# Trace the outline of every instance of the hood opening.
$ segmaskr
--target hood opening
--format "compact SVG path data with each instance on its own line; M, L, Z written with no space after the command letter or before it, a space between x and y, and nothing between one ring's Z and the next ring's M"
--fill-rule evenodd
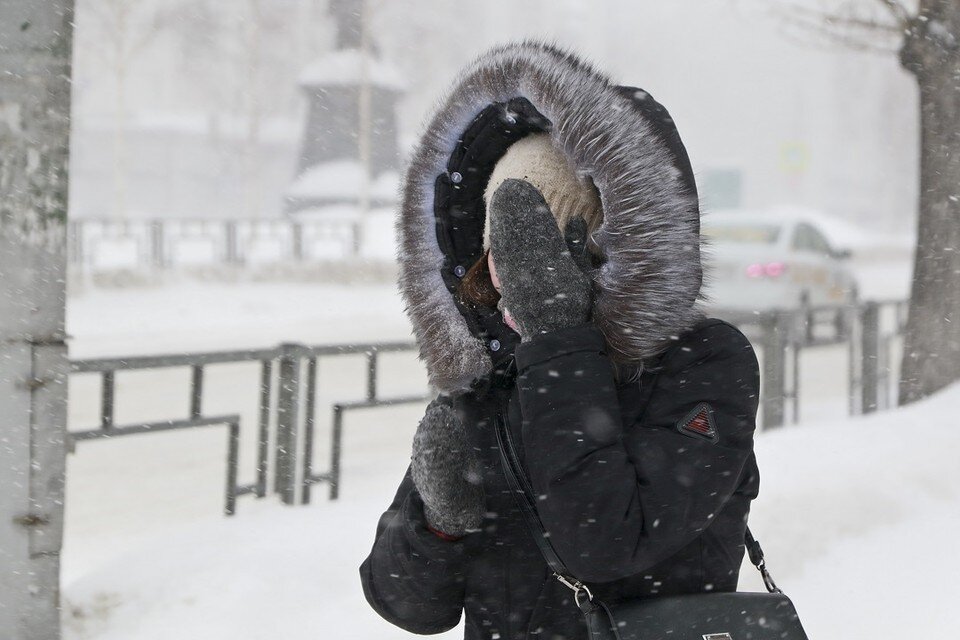
M478 115L464 132L450 156L446 172L437 177L434 206L437 241L444 257L441 274L446 285L472 334L483 341L490 337L487 328L477 321L476 314L462 304L457 294L462 274L483 256L483 235L486 212L484 194L494 167L512 144L531 133L549 131L551 123L539 113L526 98L516 98L508 101L490 104Z

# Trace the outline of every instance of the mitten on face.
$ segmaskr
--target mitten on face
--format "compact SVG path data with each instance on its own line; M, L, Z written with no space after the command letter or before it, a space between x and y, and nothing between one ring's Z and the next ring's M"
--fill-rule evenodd
M540 192L528 182L509 178L493 194L489 207L491 251L499 279L502 304L518 324L523 342L538 334L588 322L592 299L591 281L586 272L590 267L586 250L586 225L581 218L573 218L565 230L566 239L561 234L554 217Z
M480 461L448 396L440 396L429 404L414 436L411 460L412 479L424 503L424 514L429 525L440 532L453 536L461 536L479 527L485 510Z

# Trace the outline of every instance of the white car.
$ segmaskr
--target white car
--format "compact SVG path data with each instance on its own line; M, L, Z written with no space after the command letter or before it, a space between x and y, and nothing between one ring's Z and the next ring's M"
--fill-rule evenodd
M851 251L832 247L822 230L823 222L818 216L793 213L775 215L742 211L725 211L706 214L702 222L702 231L709 243L706 255L708 274L705 284L709 309L731 311L760 311L774 309L794 309L800 306L836 305L853 303L857 297L857 283L847 263Z

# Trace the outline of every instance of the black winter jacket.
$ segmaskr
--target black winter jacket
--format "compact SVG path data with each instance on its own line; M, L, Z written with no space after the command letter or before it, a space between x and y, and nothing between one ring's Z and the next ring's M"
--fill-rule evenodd
M759 391L758 363L749 341L733 325L703 316L696 305L702 283L698 199L690 163L668 112L645 91L615 85L574 55L534 41L488 51L468 67L429 125L410 162L397 229L400 237L400 285L432 386L451 396L483 462L486 515L479 531L452 542L427 530L422 502L408 472L377 526L374 546L359 570L369 604L389 622L415 633L439 633L456 625L465 611L466 639L586 638L586 627L568 589L552 577L510 493L500 463L494 428L497 415L504 416L537 499L537 509L555 549L570 571L603 600L736 589L749 504L760 487L752 446ZM511 143L534 131L548 131L578 170L591 176L601 195L605 221L592 237L603 257L593 277L594 300L590 323L539 335L522 344L498 314L465 308L456 295L459 278L482 255L483 191L494 164Z
M494 372L491 384L456 400L484 462L487 514L480 531L457 541L443 541L425 528L421 501L408 473L377 527L376 541L360 572L369 604L386 620L415 633L438 633L456 625L466 610L466 638L586 638L586 627L569 591L551 576L509 491L498 456L492 417L498 412L506 415L532 486L539 495L538 510L552 542L568 569L605 602L630 597L736 590L749 503L758 493L758 472L752 449L759 384L757 361L749 342L737 329L722 321L710 318L686 334L638 381L616 384L602 335L591 325L554 331L515 348L516 377ZM707 404L715 437L684 427L688 415ZM503 369L513 369L511 358Z

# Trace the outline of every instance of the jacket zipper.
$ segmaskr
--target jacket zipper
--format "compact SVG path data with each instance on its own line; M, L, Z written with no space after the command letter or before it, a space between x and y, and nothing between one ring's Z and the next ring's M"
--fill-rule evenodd
M511 568L514 564L511 557L512 551L509 545L504 545L504 562L503 566L504 574L504 579L503 583L504 591L503 629L502 640L514 640L511 620L513 605L511 595ZM502 423L505 429L509 429L508 413L510 399L512 392L512 387L505 387L503 400L498 398L494 424L494 429L499 429ZM506 368L507 372L513 364L515 356L511 354Z
M509 545L505 544L502 546L503 552L503 582L504 604L502 615L503 625L503 632L501 636L503 640L514 640L511 627L512 602L510 595L510 572L513 564L511 556L511 550ZM498 400L493 427L499 430L501 423L508 429L509 427L506 416L509 403L510 393L509 388L505 394L506 400Z

